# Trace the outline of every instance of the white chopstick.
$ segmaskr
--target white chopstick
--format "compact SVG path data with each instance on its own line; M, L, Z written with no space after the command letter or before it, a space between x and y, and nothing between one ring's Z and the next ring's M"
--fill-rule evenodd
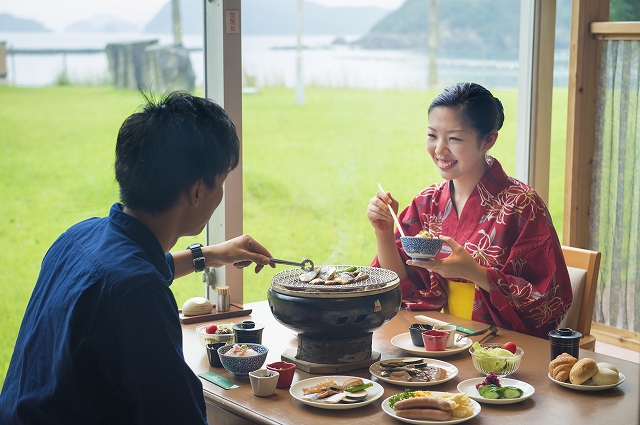
M402 237L405 237L405 235L397 217L391 206L392 205L387 204L387 206L391 214ZM386 193L386 192L382 187L380 183L378 181L378 186L380 190Z

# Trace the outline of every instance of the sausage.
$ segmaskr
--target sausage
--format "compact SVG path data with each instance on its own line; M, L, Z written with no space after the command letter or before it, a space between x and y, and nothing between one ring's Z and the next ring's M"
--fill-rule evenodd
M443 421L452 419L452 411L445 411L437 409L429 408L424 409L418 408L412 408L410 409L404 409L396 410L396 416L405 418L409 419L422 420L441 420Z
M451 409L449 402L445 400L434 397L426 396L424 397L413 397L406 399L398 401L394 404L394 409L398 410L405 409L422 409L427 408L438 409L444 411L450 411Z

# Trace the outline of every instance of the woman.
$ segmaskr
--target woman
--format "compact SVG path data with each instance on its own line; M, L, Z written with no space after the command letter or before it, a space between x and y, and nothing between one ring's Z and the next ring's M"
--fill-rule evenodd
M423 189L398 217L405 235L416 235L420 232L434 238L440 237L445 242L439 254L430 261L412 261L403 250L388 205L397 212L398 203L389 192L380 191L369 202L367 215L374 229L377 243L377 255L371 265L392 270L399 274L405 307L411 310L438 310L455 306L459 315L489 324L545 338L563 319L572 301L571 285L559 241L546 206L534 189L506 175L498 161L486 153L495 144L504 120L502 103L482 86L472 83L460 83L443 90L430 105L426 148L444 181ZM448 292L457 294L449 299Z

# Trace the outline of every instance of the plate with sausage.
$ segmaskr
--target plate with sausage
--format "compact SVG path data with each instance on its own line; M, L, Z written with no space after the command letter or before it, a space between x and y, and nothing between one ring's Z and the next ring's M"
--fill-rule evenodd
M520 389L522 393L518 398L488 398L482 396L476 386L482 383L487 378L474 378L463 381L458 384L457 388L460 392L464 392L472 399L482 403L493 404L511 404L520 402L525 400L532 396L535 392L534 387L525 382L513 379L501 377L500 379L500 384L504 387L514 387Z
M423 425L449 425L461 423L473 418L481 412L481 405L464 393L453 393L430 391L406 391L404 393L389 397L382 402L382 408L385 413L396 419L407 423Z
M370 373L378 379L385 382L406 387L422 387L436 385L450 380L458 375L458 368L451 364L443 361L432 359L421 358L399 358L389 359L377 362L371 365L369 369Z
M391 339L391 343L396 347L416 356L437 358L449 356L468 351L473 342L470 338L464 337L453 346L442 351L428 351L423 347L414 345L409 332L395 336Z

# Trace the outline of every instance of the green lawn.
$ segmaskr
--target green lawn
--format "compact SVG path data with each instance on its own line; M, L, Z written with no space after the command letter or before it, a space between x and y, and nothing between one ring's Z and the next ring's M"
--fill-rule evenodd
M253 235L278 258L297 259L306 256L321 264L368 264L375 253L375 240L366 216L367 200L376 193L378 181L405 206L420 189L440 179L425 150L426 109L436 92L376 91L308 88L305 106L295 106L293 89L265 88L259 94L243 96L244 232ZM4 202L0 214L0 240L4 251L0 259L0 383L4 380L16 336L44 254L58 235L74 223L88 217L106 215L111 204L118 200L112 165L116 134L121 123L141 102L138 92L116 90L110 87L84 87L67 86L42 88L0 87L0 194ZM565 89L554 92L558 101L554 109L550 209L560 235L564 190L564 148L567 94ZM500 159L509 174L514 172L516 107L516 90L494 92L504 102L507 121L491 154ZM256 275L251 271L245 272L245 303L265 299L273 271ZM179 306L188 298L203 293L203 285L198 275L194 274L176 282L173 289ZM176 246L181 249L191 241L204 238L187 238Z

